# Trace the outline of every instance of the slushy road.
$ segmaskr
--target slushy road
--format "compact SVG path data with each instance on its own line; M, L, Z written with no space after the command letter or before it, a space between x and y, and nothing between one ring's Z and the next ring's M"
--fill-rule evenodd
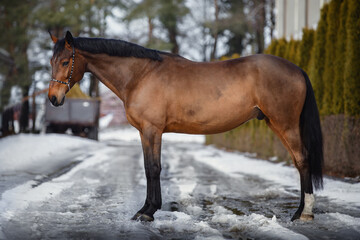
M294 167L257 159L250 155L226 152L202 144L203 136L165 135L162 150L162 171L161 175L163 206L155 215L155 221L151 223L143 223L129 220L144 203L146 191L146 184L141 146L137 132L130 128L106 129L101 134L101 142L95 142L68 136L47 135L33 136L15 136L10 139L0 139L0 164L4 167L0 171L0 227L0 239L247 239L360 239L360 206L355 196L360 197L360 184L325 178L325 188L323 192L316 193L315 218L313 222L290 221L291 216L297 209L299 198L298 176ZM49 139L55 139L62 143L57 146L50 146ZM35 149L35 145L40 145L39 149ZM15 161L8 160L12 156Z

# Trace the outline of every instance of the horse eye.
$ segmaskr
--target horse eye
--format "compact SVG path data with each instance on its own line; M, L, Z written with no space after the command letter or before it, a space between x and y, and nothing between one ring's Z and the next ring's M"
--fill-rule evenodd
M62 63L63 66L66 66L70 63L67 61Z

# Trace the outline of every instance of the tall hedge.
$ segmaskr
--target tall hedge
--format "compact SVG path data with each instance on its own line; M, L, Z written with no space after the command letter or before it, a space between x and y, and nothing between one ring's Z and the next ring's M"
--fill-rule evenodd
M274 55L284 58L285 57L287 42L288 41L284 38L282 38L278 40L278 45L277 43L276 49Z
M319 108L322 109L322 100L324 92L323 81L323 77L325 61L325 56L326 34L327 26L326 19L327 21L328 4L325 4L321 10L321 16L317 28L315 36L315 40L313 48L313 58L310 70L310 76L314 90L315 95Z
M304 28L303 30L303 34L301 42L299 44L299 50L298 48L296 59L297 57L297 63L304 71L308 73L309 71L309 67L311 56L312 49L314 42L315 30L312 29L308 29Z
M275 54L278 43L278 41L279 40L275 39L273 40L272 40L270 44L266 50L265 51L266 54L276 55Z
M322 100L322 107L320 110L323 115L328 115L333 113L331 105L332 103L333 93L334 71L336 55L336 49L337 33L339 25L339 8L340 10L342 0L332 0L328 6L328 10L326 22L327 24L326 36L325 53L325 61L323 77L323 84L324 92Z
M348 7L348 0L344 0L341 5L340 11L339 24L339 28L337 34L336 53L336 57L334 60L335 64L334 69L333 93L332 104L332 113L336 114L340 114L344 113L344 80L345 82L344 75L345 66L346 52L347 54L346 47L347 32L346 29L346 23Z
M345 114L360 117L360 0L348 0L348 11L346 23L347 36L346 47L347 51L346 53L345 74L344 95L344 106Z
M287 43L286 50L284 56L285 59L289 60L289 61L294 63L297 64L297 52L299 44L299 41L292 38L291 38L289 42Z

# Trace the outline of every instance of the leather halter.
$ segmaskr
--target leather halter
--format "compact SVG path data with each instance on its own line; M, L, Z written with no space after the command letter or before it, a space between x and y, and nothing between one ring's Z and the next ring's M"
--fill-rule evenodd
M72 50L72 62L70 75L67 82L58 80L53 78L50 80L52 81L67 85L69 90L70 90L70 82L72 77L74 64L75 54L75 49L73 45Z

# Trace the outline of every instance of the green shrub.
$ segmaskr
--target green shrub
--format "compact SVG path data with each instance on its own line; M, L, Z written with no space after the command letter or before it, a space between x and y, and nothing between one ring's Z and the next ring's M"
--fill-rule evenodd
M314 43L315 30L311 29L308 29L304 28L303 30L303 34L301 42L299 44L299 50L298 48L296 59L297 57L297 63L304 71L308 73L309 71L309 67L311 55L311 51Z
M346 24L347 35L346 46L347 51L346 54L345 72L344 95L344 109L346 115L356 116L360 116L360 1L356 0L348 0L348 10Z
M322 115L328 115L333 113L331 105L332 103L333 93L334 71L336 55L336 51L337 33L339 25L339 8L340 10L342 0L332 0L329 4L327 18L326 22L327 22L326 40L325 51L325 61L323 77L323 82L324 94L322 100L322 106L321 111Z
M278 43L278 40L277 39L273 39L268 47L265 51L266 54L276 55L275 54Z
M332 112L335 114L340 114L344 113L344 74L346 54L346 23L348 7L348 1L344 0L341 5L340 11L339 24L339 28L337 33L336 54L334 70L333 92L332 107Z
M328 4L325 4L321 11L321 16L317 28L315 36L315 40L313 48L313 53L311 62L312 62L310 69L309 76L312 82L316 99L319 109L322 109L322 100L324 92L323 83L323 77L325 58L326 33L327 27L327 23L326 23L328 8Z
M297 64L297 58L296 60L297 51L299 43L299 41L292 38L291 38L289 42L287 43L286 48L284 55L284 58L295 64Z
M278 40L278 45L277 43L276 49L274 55L276 55L276 56L284 58L285 56L286 49L287 43L286 39L284 38L282 38Z

